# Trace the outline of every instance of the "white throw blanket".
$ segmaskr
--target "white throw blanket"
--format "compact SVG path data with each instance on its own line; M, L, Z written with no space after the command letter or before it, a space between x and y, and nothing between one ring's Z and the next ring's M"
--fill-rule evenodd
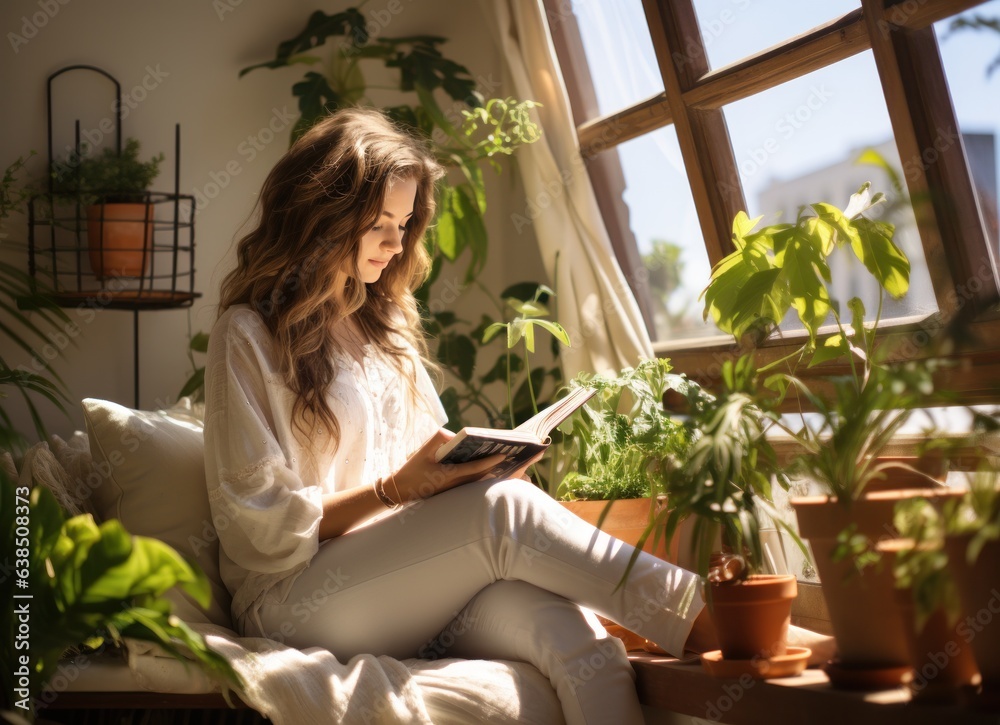
M243 679L246 687L238 693L242 700L278 725L325 725L330 722L386 724L405 723L463 724L474 723L562 723L561 709L547 679L535 668L525 663L484 660L443 659L435 661L418 659L397 660L387 656L359 655L342 665L329 651L318 648L297 650L268 639L240 637L230 630L210 624L194 625L212 648L228 660ZM211 686L204 673L194 667L185 667L156 645L146 642L128 641L129 667L142 688L171 692Z

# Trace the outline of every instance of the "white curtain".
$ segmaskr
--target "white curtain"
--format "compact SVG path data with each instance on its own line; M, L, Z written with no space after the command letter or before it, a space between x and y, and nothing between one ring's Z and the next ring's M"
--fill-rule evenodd
M615 257L581 154L569 102L546 23L542 0L480 0L506 62L514 96L519 100L531 99L543 104L537 111L543 127L543 139L518 151L517 164L527 194L528 212L515 220L515 224L533 224L548 277L556 283L558 320L568 330L573 346L562 351L561 362L567 380L582 371L606 373L636 364L640 357L653 357L652 346L639 309Z

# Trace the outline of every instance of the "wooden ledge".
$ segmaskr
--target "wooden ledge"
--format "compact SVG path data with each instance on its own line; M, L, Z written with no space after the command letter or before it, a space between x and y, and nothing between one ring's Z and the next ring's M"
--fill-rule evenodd
M706 673L697 661L685 661L639 652L630 652L629 657L637 676L637 688L641 702L650 707L684 714L712 722L753 725L763 722L806 723L813 725L935 725L960 722L969 725L997 724L999 715L973 711L969 707L932 705L912 702L908 689L902 688L868 693L834 690L822 670L810 669L798 677L762 681L748 679L717 679Z

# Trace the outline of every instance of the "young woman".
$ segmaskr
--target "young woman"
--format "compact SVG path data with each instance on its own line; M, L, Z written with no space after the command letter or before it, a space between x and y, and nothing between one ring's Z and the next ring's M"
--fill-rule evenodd
M479 480L496 458L447 467L433 462L436 449L453 434L441 428L447 419L424 366L426 350L412 291L426 278L429 262L422 239L434 212L434 182L443 173L423 146L374 111L342 110L319 123L296 143L269 174L260 196L258 225L238 243L238 264L222 284L221 314L212 332L206 372L206 439L209 494L221 541L222 574L233 597L232 614L243 634L267 636L296 647L324 646L343 662L361 652L402 658L450 656L526 660L551 679L569 723L641 723L633 673L619 639L609 638L585 607L637 631L675 655L712 643L696 575L641 553L625 587L613 593L633 550L573 516L519 474L510 480Z

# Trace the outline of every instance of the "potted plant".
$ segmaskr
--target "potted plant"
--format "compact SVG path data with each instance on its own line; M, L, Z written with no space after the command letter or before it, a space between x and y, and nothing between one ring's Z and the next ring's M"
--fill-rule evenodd
M947 553L943 549L945 516L924 498L903 501L896 505L895 526L901 538L878 542L874 557L888 557L896 588L896 601L902 612L904 629L914 675L908 684L914 698L924 701L949 703L959 700L962 690L972 690L979 673L968 639L960 635L958 628L961 609L956 586L950 570Z
M664 405L664 396L671 392L697 398L701 393L700 386L672 372L667 359L650 359L612 375L581 375L571 384L596 390L597 394L564 424L563 461L567 470L555 492L565 508L616 537L665 559L677 562L681 555L676 547L669 554L662 537L643 535L664 504L663 495L654 498L653 489L665 469L675 467L686 454L690 444L690 429L670 415Z
M875 349L885 293L900 298L909 287L909 262L894 242L894 225L867 216L871 208L885 200L865 183L843 209L822 201L801 210L793 223L770 225L754 231L757 222L740 213L732 225L735 251L716 266L705 292L705 313L744 347L756 347L793 308L808 334L803 346L765 368L786 367L786 372L771 375L765 384L782 398L793 391L816 415L796 428L781 424L802 452L794 461L794 472L818 485L824 496L792 499L802 537L810 540L838 645L839 659L830 669L831 677L846 685L898 684L908 674L908 658L898 610L886 610L892 599L892 578L882 567L864 567L861 552L870 550L869 543L891 531L895 499L914 495L872 490L896 487L889 477L895 469L914 475L908 462L878 460L915 408L927 401L932 390L929 362L887 366L888 355ZM839 303L830 294L831 273L828 259L838 247L849 248L878 283L879 301L874 323L866 324L864 304L856 297L847 303L851 325L843 324ZM817 395L796 373L799 369L836 361L849 373L827 380L829 394ZM820 327L832 319L833 332L821 336ZM922 476L925 487L937 485L929 476Z
M942 503L956 493L930 479L921 488L869 490L870 483L880 480L903 463L878 460L881 453L920 404L925 404L932 391L932 364L923 361L889 365L866 365L863 378L848 376L832 379L832 396L815 395L802 381L789 376L785 378L814 411L815 419L791 433L802 451L792 463L792 472L819 487L821 495L792 498L801 536L810 542L838 648L838 659L826 668L833 682L844 687L870 689L900 685L909 675L910 665L902 614L894 603L892 574L888 567L868 561L876 541L899 537L893 526L894 507L900 501L920 496Z
M960 609L958 632L971 645L981 676L980 702L989 709L1000 710L1000 628L995 620L1000 610L1000 462L993 457L984 459L981 470L970 476L969 489L961 500L944 509L944 549L949 568L958 592ZM986 611L991 615L992 626L983 625Z
M705 580L705 594L722 650L702 656L707 670L720 676L738 676L744 672L756 677L784 676L802 671L811 653L807 648L787 648L786 643L792 604L798 590L795 576L768 574L769 552L760 535L763 516L789 531L796 543L798 539L773 508L771 497L773 484L787 488L787 480L766 434L778 416L757 392L757 371L751 354L722 365L722 391L713 396L697 391L689 397L687 427L693 442L677 466L663 470L657 488L665 493L669 509L661 512L655 525L661 527L666 541L673 541L683 520L691 520L690 535L696 570Z
M36 698L57 669L59 659L68 648L82 646L91 650L120 644L125 637L154 642L185 663L190 657L223 683L239 686L242 681L226 660L207 646L203 638L171 613L171 603L161 596L171 587L178 586L207 608L210 595L209 583L197 565L185 561L174 549L155 539L129 535L116 519L97 525L89 514L67 518L51 493L43 486L19 487L0 468L0 485L5 502L0 519L0 529L17 557L15 575L3 578L3 599L21 606L5 607L4 629L4 682L5 708L25 717L34 717ZM26 617L37 625L31 629L30 650L20 648L19 625ZM15 596L30 591L30 600Z
M88 154L86 148L56 166L54 190L58 194L86 207L88 250L92 271L96 278L102 280L111 277L139 277L144 275L149 264L154 226L154 209L148 198L147 189L157 175L164 157L162 153L145 162L139 160L139 141L130 138L120 154L109 148L98 154Z
M649 536L651 523L665 507L665 496L653 496L653 487L661 470L683 455L689 444L688 430L672 417L664 407L664 396L682 391L693 396L701 388L681 376L672 374L668 359L650 359L612 375L580 375L570 386L596 389L596 394L561 426L562 439L558 447L559 453L550 459L549 480L562 479L553 493L565 509L616 538L663 559L684 565L689 557L676 546L669 550L663 537ZM601 621L609 633L621 639L628 650L657 649L656 645L621 625L601 617Z

